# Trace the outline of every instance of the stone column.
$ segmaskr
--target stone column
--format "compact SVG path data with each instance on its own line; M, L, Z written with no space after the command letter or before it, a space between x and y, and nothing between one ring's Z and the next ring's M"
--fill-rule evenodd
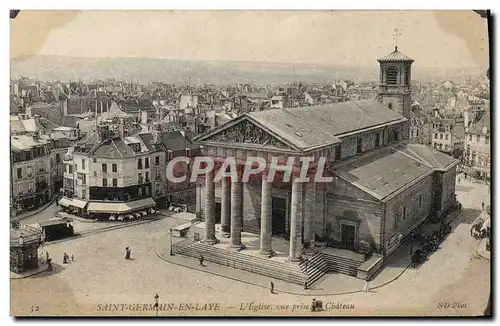
M296 181L296 177L293 177L292 182L291 205L290 237L290 244L289 261L296 262L300 260L302 246L301 242L302 238L302 206L303 186L301 182Z
M241 238L242 218L243 214L242 209L242 187L241 176L238 172L238 180L231 180L231 212L230 239L231 237L230 246L231 249L240 250L244 249L245 247L241 242Z
M206 172L205 179L205 236L203 242L210 244L214 244L218 242L215 236L215 194L214 171L212 170Z
M230 233L231 211L231 195L230 178L224 177L221 181L221 236L229 237Z
M307 243L311 249L314 249L315 236L314 227L314 219L316 212L316 184L313 179L314 176L310 176L310 180L305 186L305 199L304 203L305 207L304 222L304 243Z
M262 176L261 197L261 218L260 241L260 254L268 256L273 254L272 247L272 182L267 182L267 174L263 172Z
M197 180L196 187L196 217L199 221L201 218L202 209L201 200L202 186L200 180Z

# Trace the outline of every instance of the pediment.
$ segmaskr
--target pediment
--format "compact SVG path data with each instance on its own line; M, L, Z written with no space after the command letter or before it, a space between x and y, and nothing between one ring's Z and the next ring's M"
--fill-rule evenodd
M279 137L266 130L261 126L258 125L254 122L247 119L244 119L229 125L224 128L210 132L205 136L200 137L197 141L204 141L224 143L258 145L265 147L269 147L290 150L296 150L295 147L277 138Z

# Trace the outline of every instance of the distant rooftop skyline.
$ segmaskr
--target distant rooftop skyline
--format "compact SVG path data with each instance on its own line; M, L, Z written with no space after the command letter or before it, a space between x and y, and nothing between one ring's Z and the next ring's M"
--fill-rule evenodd
M254 11L22 11L15 20L11 20L11 54L13 58L34 54L56 55L74 57L141 57L165 59L206 61L247 61L301 64L305 63L352 66L373 66L379 58L393 52L396 41L400 51L415 60L415 65L424 66L459 67L488 67L487 21L471 11Z

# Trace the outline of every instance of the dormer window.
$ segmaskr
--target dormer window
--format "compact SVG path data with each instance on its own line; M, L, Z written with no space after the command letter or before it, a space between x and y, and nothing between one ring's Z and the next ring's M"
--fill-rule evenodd
M139 143L134 143L127 145L136 153L141 151L141 147Z

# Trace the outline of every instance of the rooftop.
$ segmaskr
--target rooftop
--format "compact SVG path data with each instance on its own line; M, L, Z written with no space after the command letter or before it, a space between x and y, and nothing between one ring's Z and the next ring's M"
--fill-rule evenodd
M382 200L417 179L436 170L445 171L455 165L458 161L451 157L435 150L427 146L415 144L400 145L385 147L365 154L346 161L342 161L338 164L332 167L332 171L344 179L380 200Z
M403 187L412 181L424 175L433 171L432 167L428 166L409 156L400 150L392 147L386 147L381 149L355 158L339 164L333 167L332 171L354 185L378 199L381 200Z
M477 122L471 125L467 131L467 133L472 134L483 134L483 127L486 127L486 133L484 134L488 135L490 132L491 118L490 113L489 111L485 111Z
M354 101L335 103L306 107L277 110L273 110L254 112L247 114L251 119L266 127L300 148L306 149L333 143L340 142L339 137L347 133L359 131L368 128L389 123L396 123L405 121L406 119L398 113L388 108L384 105L376 101L370 100L362 100L360 101Z
M46 145L50 142L41 138L37 138L32 136L22 135L14 135L12 136L11 137L11 149L14 151L21 151L30 150L31 148Z

